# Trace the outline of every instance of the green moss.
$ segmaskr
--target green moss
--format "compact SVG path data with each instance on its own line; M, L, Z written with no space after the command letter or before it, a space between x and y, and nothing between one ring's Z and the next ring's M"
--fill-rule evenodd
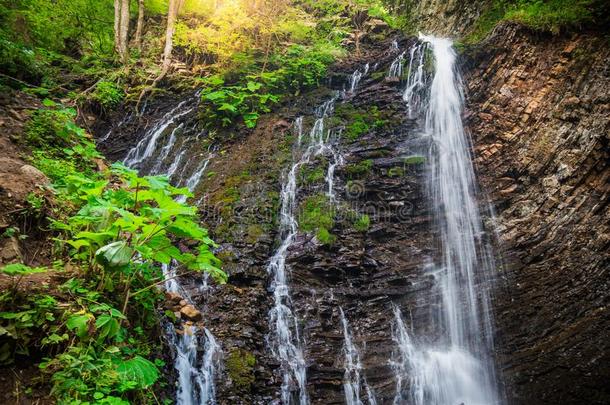
M544 1L536 0L494 0L478 19L472 32L461 41L465 44L476 44L486 37L500 21L516 21L535 29L557 33L564 29L580 28L585 25L598 25L602 26L608 22L608 17L603 0L548 0Z
M369 229L370 225L370 217L365 214L360 216L355 220L353 224L355 229L360 232L365 232Z
M298 221L300 229L306 232L315 232L319 240L323 243L330 244L334 241L334 236L329 232L334 226L334 213L326 195L322 194L317 194L308 197L301 203L298 215Z
M399 166L400 167L394 167L389 170L388 171L387 173L388 177L403 177L405 173L405 172L404 168Z
M414 155L405 158L404 161L405 164L413 165L414 164L421 164L425 163L426 158L423 156Z
M381 110L376 106L372 106L366 109L357 109L349 103L339 105L336 109L335 115L345 127L343 136L350 141L354 141L363 135L377 129L382 128L393 122L391 111Z
M370 172L373 166L373 162L371 159L367 159L355 164L346 165L345 169L346 173L352 178L357 178L362 177Z
M317 231L316 235L317 239L322 243L326 245L332 245L336 240L336 236L330 233L327 229L323 228L321 228Z
M256 243L265 232L264 228L261 225L257 224L250 224L247 228L247 235L245 239L246 243L252 244Z
M251 353L242 349L233 349L227 357L225 364L228 374L235 386L240 389L249 389L255 380L254 367L256 364L256 357Z
M386 73L386 72L382 70L380 71L374 72L370 75L373 80L377 80L381 79L385 77Z

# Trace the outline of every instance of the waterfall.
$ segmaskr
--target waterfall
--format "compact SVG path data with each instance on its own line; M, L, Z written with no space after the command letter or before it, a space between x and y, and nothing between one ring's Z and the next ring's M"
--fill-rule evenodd
M350 88L349 92L354 93L363 76L366 76L369 70L369 64L367 63L363 68L362 70L358 69L352 73L351 77L350 78Z
M405 52L403 52L397 56L393 61L390 66L387 76L389 78L400 78L403 74L403 68Z
M179 113L176 113L191 100L187 99L179 103L176 107L171 110L137 143L135 147L130 150L123 161L124 164L130 167L136 167L148 158L152 156L156 149L159 138L164 134L166 129L177 121L177 120L193 111L195 107L192 106Z
M339 156L330 144L331 138L331 131L325 130L325 119L333 112L337 94L317 108L315 112L317 118L309 134L309 142L303 152L299 150L302 132L297 141L297 147L295 161L283 180L280 198L281 207L280 212L279 234L281 239L280 245L270 260L267 270L272 277L271 289L274 297L274 305L269 313L270 333L268 337L268 344L274 356L280 361L283 375L281 390L281 397L284 404L292 403L296 399L299 404L303 405L309 402L306 386L306 365L302 348L302 340L299 334L297 319L291 308L291 304L286 263L288 251L297 234L298 226L295 215L297 192L297 176L301 167L309 162L316 156L326 153L333 157L327 172L327 179L329 196L333 196L333 181L332 176L335 166L340 163ZM296 131L302 131L302 119L297 118L295 125ZM295 399L291 392L298 391Z
M377 403L374 392L368 385L364 376L361 376L362 365L360 359L360 354L358 348L354 345L349 323L341 306L339 309L344 339L343 351L345 356L344 365L345 370L344 375L344 382L343 384L346 402L347 405L364 405L360 398L361 382L363 382L369 405L376 405Z
M165 326L165 333L170 344L175 350L174 367L177 373L176 404L181 405L216 405L215 377L222 358L222 350L212 333L206 328L197 329L197 327L188 323L182 323L182 331L177 331L173 323L167 322ZM137 167L156 156L157 162L150 171L150 174L164 174L172 179L181 167L179 178L173 180L174 186L185 187L192 191L196 188L214 153L208 150L207 155L188 177L184 178L188 162L183 162L192 144L189 139L178 140L178 134L185 126L184 119L196 108L195 99L190 98L180 103L166 114L156 124L127 154L124 163L131 167ZM179 294L192 305L192 299L176 278L174 263L167 265L161 265L165 279L165 291ZM174 157L167 169L161 169L163 162L173 153ZM173 124L175 126L165 140L165 144L159 146L159 142ZM207 278L202 277L198 290L207 289ZM175 199L180 202L186 202L186 196L179 196ZM202 345L204 354L201 360L197 356ZM190 102L190 107L182 109ZM202 335L199 339L198 332Z
M436 263L435 279L441 302L429 304L432 310L434 327L439 336L426 336L411 340L399 310L395 310L395 340L399 346L400 357L394 368L399 382L395 403L422 405L491 405L501 403L497 390L494 366L490 358L491 346L491 322L488 285L484 282L494 270L489 259L489 247L484 238L482 223L477 205L475 176L470 154L469 140L461 119L463 104L462 84L455 65L456 56L450 40L428 36L419 36L423 43L411 49L410 76L404 95L410 105L417 89L424 85L423 71L425 46L429 46L434 57L435 71L429 89L429 102L425 117L424 134L431 139L429 187L432 193L433 210L439 226L442 257L441 263ZM406 375L410 376L409 392L405 394L400 386Z
M408 75L406 86L403 95L403 100L406 102L408 110L408 118L413 118L413 114L418 111L422 101L422 92L425 86L425 78L424 74L425 60L425 56L427 47L427 43L417 43L409 50L409 64L407 69Z

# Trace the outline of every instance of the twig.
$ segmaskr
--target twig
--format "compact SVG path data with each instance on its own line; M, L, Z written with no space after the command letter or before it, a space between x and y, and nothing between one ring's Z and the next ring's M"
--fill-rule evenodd
M37 88L40 86L36 86L28 83L21 80L5 74L4 73L0 73L0 76L2 76L19 83L31 88Z

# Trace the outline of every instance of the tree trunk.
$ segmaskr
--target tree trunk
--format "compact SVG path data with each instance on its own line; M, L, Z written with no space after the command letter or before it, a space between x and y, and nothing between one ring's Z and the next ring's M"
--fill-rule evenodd
M135 38L136 45L138 50L141 51L142 45L142 34L144 19L144 0L138 0L138 16L136 29Z
M130 13L129 6L130 0L122 0L121 8L120 31L120 36L119 40L120 48L120 52L119 52L122 64L126 64L128 60L128 39L129 27Z
M136 111L138 111L139 106L145 94L155 88L158 82L160 82L167 74L171 63L171 59L173 48L173 36L175 28L175 24L179 10L185 0L169 0L169 5L164 52L163 54L162 67L160 74L156 78L151 85L143 88L136 104Z
M120 30L121 8L121 0L114 0L114 43L115 51L120 54Z
M179 0L169 0L169 6L167 24L166 32L165 45L163 56L162 68L162 72L166 73L169 68L171 61L171 57L173 49L173 36L175 28L175 24L179 6Z

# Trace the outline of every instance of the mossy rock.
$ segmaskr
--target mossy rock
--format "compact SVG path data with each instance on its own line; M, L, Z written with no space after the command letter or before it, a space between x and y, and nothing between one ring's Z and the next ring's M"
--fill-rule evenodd
M325 244L331 244L335 241L335 237L329 232L335 226L335 213L332 206L329 201L327 196L323 194L316 194L306 198L301 204L299 208L298 219L299 226L302 231L309 232L315 232L316 236L321 243Z
M371 172L373 166L373 162L370 158L357 163L348 165L344 168L346 172L350 178L359 178L364 176Z
M265 230L261 225L257 224L250 224L247 228L247 234L245 239L246 243L253 244L255 244L261 237L261 236L265 234Z
M250 389L255 380L254 369L256 362L256 357L250 352L243 349L232 349L226 360L225 364L227 372L235 387L239 389L248 390Z

